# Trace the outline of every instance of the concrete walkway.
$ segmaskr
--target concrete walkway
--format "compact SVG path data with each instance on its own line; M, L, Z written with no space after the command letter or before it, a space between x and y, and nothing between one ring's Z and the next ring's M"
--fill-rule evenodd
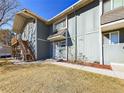
M32 62L23 62L16 60L15 60L14 64L41 64L41 63L45 64L50 63L48 64L53 64L57 65L71 68L76 69L77 69L81 70L95 73L105 75L112 77L123 79L124 79L124 72L113 71L105 69L102 69L91 67L79 65L69 63L57 62L55 60L51 60L41 61L43 60Z
M106 75L112 77L123 79L124 79L124 73L122 72L113 71L104 69L100 69L86 66L77 65L68 63L56 62L46 62L48 63L57 65L71 68L75 69L84 70L82 71L87 71L99 74Z

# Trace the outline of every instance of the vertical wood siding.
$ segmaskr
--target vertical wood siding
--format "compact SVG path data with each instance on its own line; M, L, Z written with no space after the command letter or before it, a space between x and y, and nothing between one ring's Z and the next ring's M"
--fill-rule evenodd
M75 58L75 54L76 50L75 49L76 45L75 40L77 39L77 56L78 60L85 60L96 61L100 61L100 55L99 38L99 26L100 22L99 17L99 1L94 1L94 2L90 4L85 7L81 8L80 10L76 11L76 15L73 14L69 15L68 24L68 31L70 39L71 40L68 40L70 43L68 47L69 47L69 60L73 60ZM76 34L75 29L76 25L77 27L77 37L76 39L75 36ZM77 23L75 20L75 15L77 18Z

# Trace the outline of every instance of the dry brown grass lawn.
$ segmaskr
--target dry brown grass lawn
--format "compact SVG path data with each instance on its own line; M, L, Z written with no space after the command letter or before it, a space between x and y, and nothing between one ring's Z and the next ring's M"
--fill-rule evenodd
M91 73L83 71L72 69L54 65L48 64L40 64L38 65L8 65L0 67L0 93L124 93L124 80L122 80L105 76Z

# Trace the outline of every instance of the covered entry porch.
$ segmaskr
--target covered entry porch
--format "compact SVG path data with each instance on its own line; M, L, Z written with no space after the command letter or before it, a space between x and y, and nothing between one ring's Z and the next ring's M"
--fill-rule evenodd
M104 64L109 64L107 65L111 64L114 70L115 69L120 71L124 71L124 20L120 20L122 21L118 21L111 23L107 23L109 24L102 25L102 29L103 43L103 58Z
M67 60L66 53L67 55L66 51L67 52L66 48L67 50L66 43L66 29L64 29L59 31L53 33L53 34L48 37L48 39L51 43L53 47L52 48L52 52L53 50L52 54L52 58L56 59L57 60L62 59L63 60Z

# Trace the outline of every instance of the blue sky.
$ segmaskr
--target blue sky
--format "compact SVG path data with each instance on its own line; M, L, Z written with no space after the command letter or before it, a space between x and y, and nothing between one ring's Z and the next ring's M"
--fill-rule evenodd
M73 4L79 0L19 0L19 1L21 5L20 4L20 9L26 8L31 10L33 12L46 19L50 19L51 18L65 9Z
M79 0L18 0L20 4L20 7L18 9L19 12L20 10L25 8L30 10L40 16L43 17L43 18L48 20L49 19L53 17L65 9L73 4ZM4 25L3 28L8 29L6 28L11 29L12 29L12 26L13 22L10 22L11 25Z

